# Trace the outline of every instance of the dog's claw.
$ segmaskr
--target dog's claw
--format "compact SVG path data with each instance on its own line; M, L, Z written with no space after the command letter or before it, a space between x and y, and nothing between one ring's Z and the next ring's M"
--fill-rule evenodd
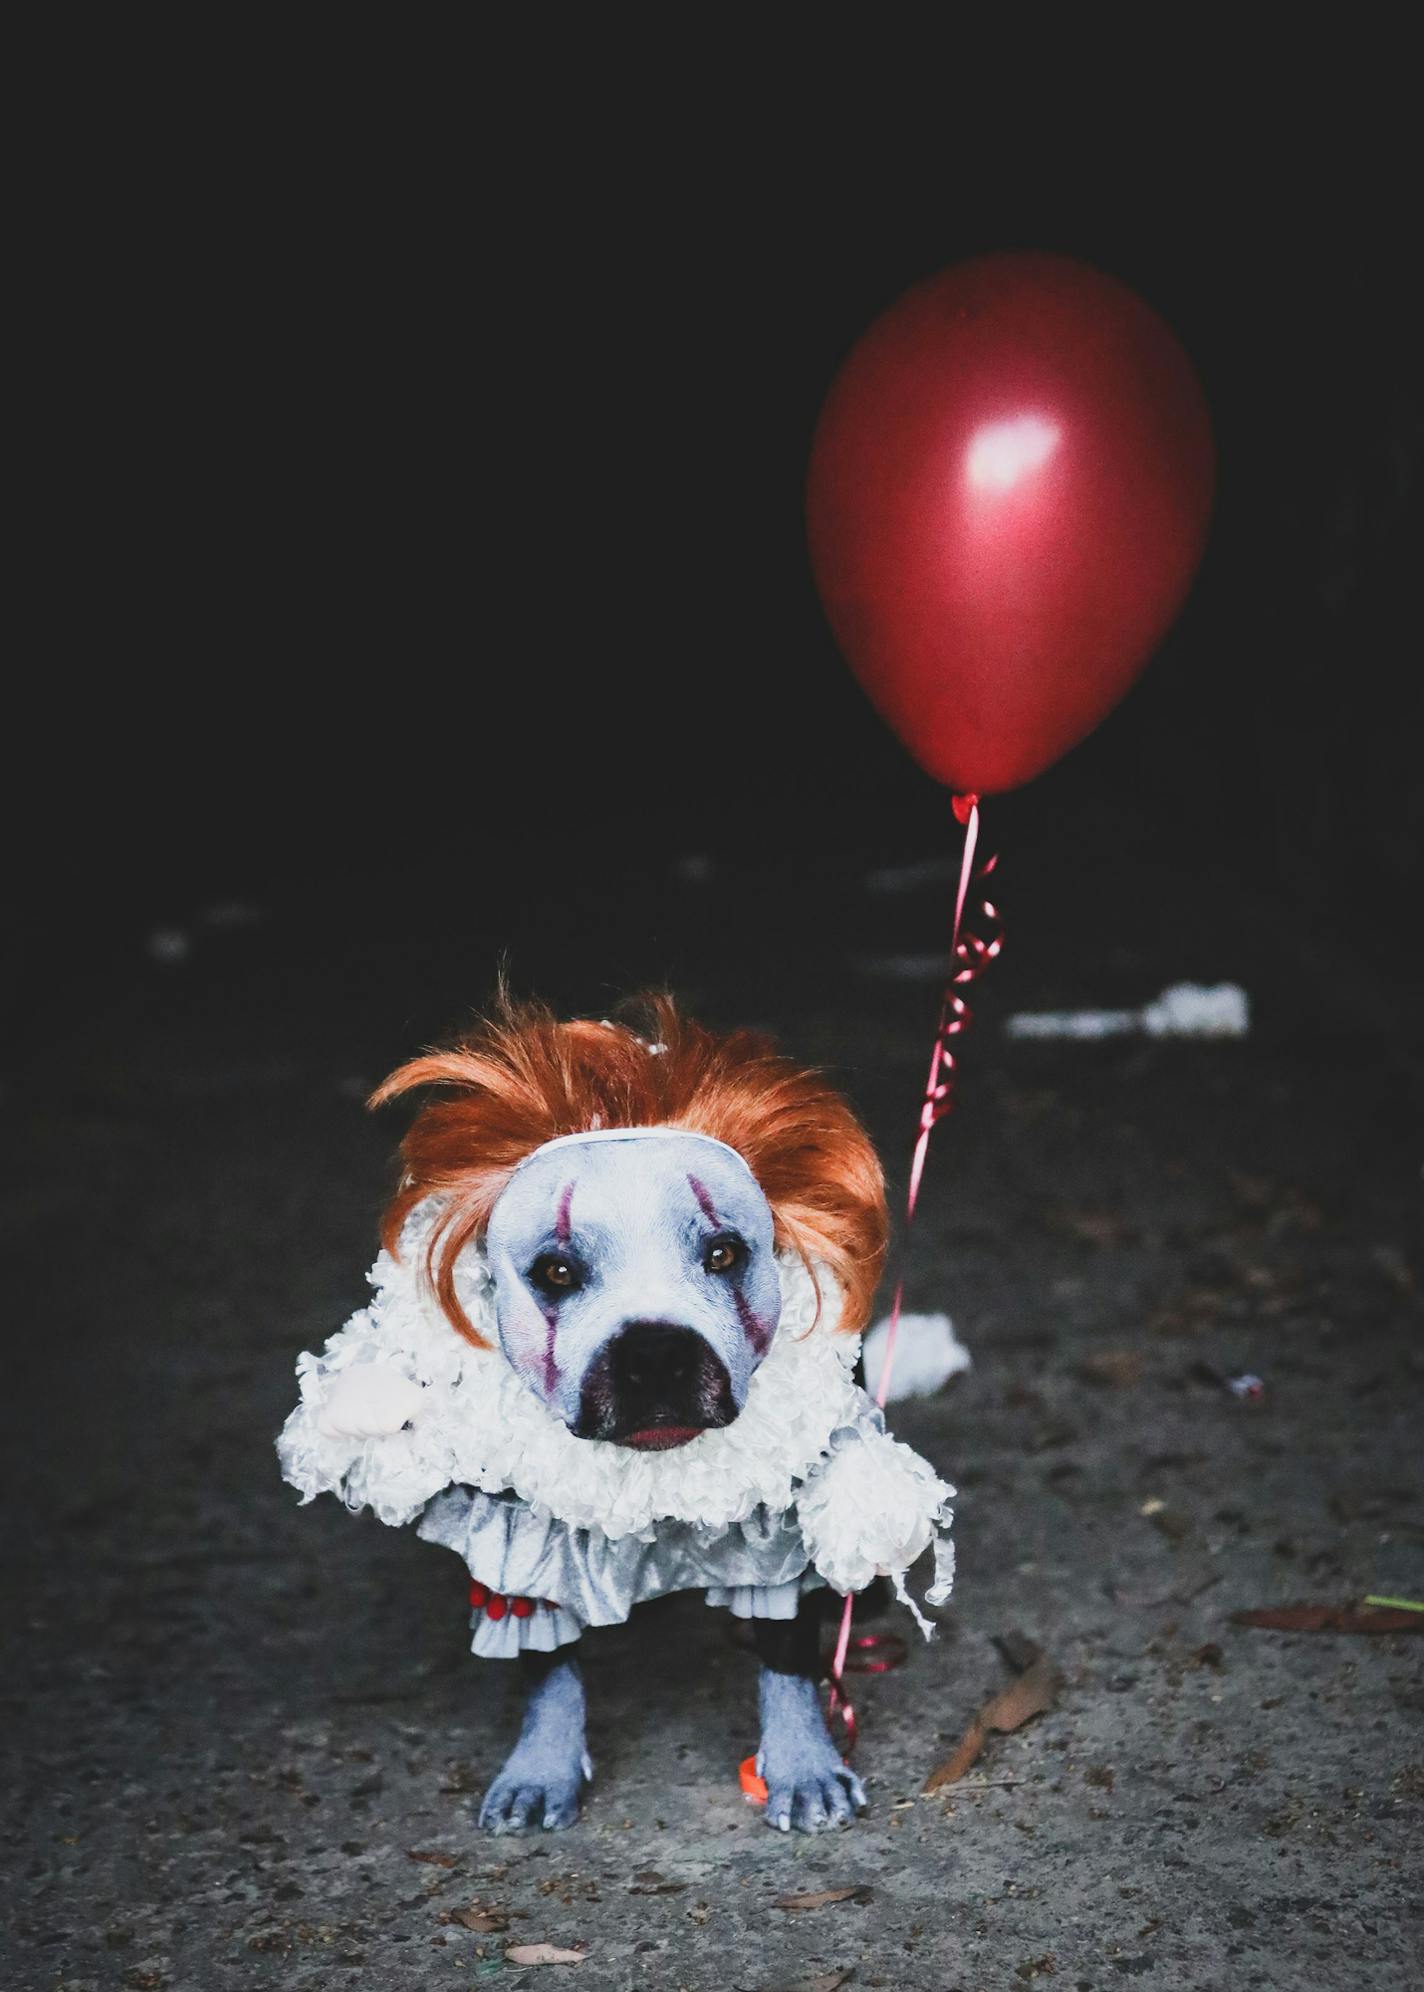
M479 1825L495 1835L527 1831L531 1829L562 1830L576 1823L579 1815L579 1781L551 1780L535 1783L523 1780L517 1770L510 1775L507 1766L491 1786L480 1808Z
M842 1764L835 1769L802 1779L791 1785L770 1789L766 1809L766 1821L773 1829L784 1832L793 1829L813 1833L849 1824L866 1803L863 1787L857 1776Z
M487 1791L479 1812L479 1825L494 1834L522 1832L533 1829L561 1830L575 1824L579 1816L581 1786L592 1771L586 1753L580 1749L571 1761L547 1739L521 1740Z

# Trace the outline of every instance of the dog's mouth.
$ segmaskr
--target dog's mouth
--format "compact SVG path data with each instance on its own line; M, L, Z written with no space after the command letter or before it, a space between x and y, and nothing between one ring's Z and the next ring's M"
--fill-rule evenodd
M617 1443L642 1450L657 1451L677 1448L687 1444L702 1434L708 1427L667 1424L647 1426L618 1439Z

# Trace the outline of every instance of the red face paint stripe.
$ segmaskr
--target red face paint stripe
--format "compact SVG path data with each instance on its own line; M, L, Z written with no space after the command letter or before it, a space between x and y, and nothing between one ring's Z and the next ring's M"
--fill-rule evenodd
M542 1360L543 1368L543 1383L546 1394L552 1395L560 1382L562 1372L555 1359L555 1346L557 1330L557 1314L551 1310L543 1312L546 1325L546 1342Z
M714 1227L720 1228L720 1219L708 1191L698 1178L689 1173L687 1180L703 1214Z
M771 1340L771 1331L767 1323L755 1313L740 1290L734 1288L734 1299L744 1333L758 1357L764 1356Z
M555 1345L557 1329L557 1314L550 1309L544 1313L547 1333L542 1362L545 1394L552 1395L561 1380L561 1371L555 1359ZM572 1179L563 1187L556 1210L555 1237L560 1244L567 1244L571 1230L571 1204L577 1179Z

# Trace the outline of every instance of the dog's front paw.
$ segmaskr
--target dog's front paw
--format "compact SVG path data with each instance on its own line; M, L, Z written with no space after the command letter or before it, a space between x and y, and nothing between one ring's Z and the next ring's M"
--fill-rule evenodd
M537 1828L560 1830L575 1824L578 1818L581 1784L593 1774L587 1755L580 1752L571 1763L558 1761L547 1748L531 1747L522 1742L515 1749L486 1793L479 1815L479 1826L497 1835Z
M832 1751L826 1761L791 1768L775 1766L762 1770L768 1789L765 1816L767 1825L778 1831L800 1830L814 1832L851 1823L857 1812L865 1808L866 1798L860 1779Z
M767 1787L765 1822L775 1830L817 1831L850 1823L867 1802L861 1781L840 1758L824 1721L814 1681L764 1669L761 1678L762 1743L756 1766Z

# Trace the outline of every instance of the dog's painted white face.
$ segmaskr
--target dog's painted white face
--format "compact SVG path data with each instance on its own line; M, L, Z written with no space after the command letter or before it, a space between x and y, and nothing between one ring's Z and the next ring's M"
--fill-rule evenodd
M577 1435L654 1448L685 1443L703 1429L730 1423L743 1407L752 1376L771 1344L781 1304L770 1207L744 1163L718 1145L691 1135L562 1142L522 1166L493 1207L486 1240L502 1349L524 1380Z

